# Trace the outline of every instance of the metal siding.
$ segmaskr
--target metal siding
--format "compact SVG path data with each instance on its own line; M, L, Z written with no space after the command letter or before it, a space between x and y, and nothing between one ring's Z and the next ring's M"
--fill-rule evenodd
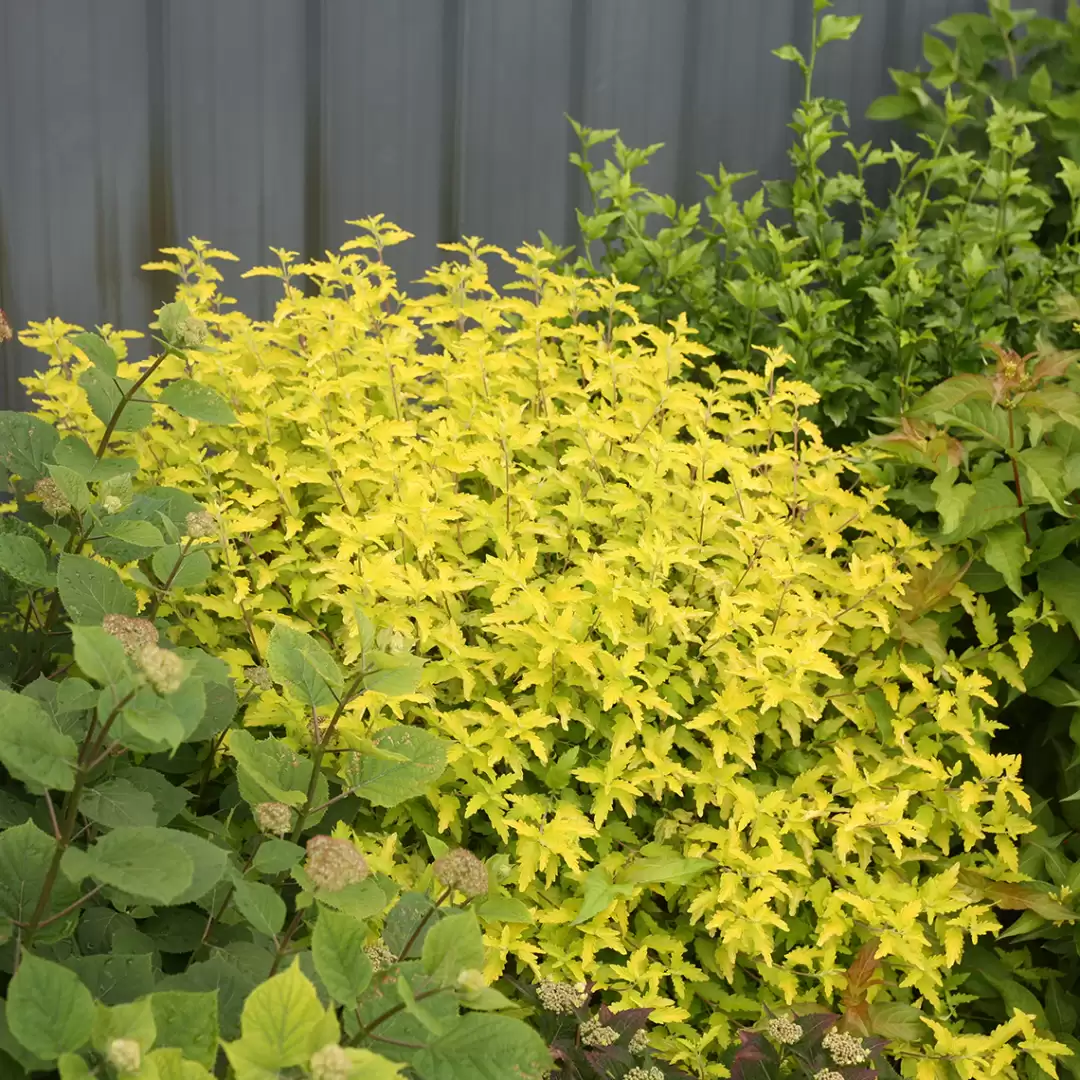
M198 236L239 255L240 268L272 260L270 244L311 256L352 235L344 220L380 213L417 235L390 258L406 283L438 258L434 245L466 233L512 248L544 231L559 243L573 240L575 208L588 202L584 183L565 158L576 145L565 112L593 127L618 127L629 145L666 144L640 176L643 183L687 201L705 192L700 172L756 170L763 179L787 175L790 114L800 95L800 74L769 51L789 41L804 43L809 29L809 0L302 0L0 0L0 301L16 328L53 315L87 326L107 322L144 331L153 306L170 296L172 280L137 269L163 246ZM889 132L863 118L869 101L892 88L886 69L919 65L923 32L951 12L982 9L983 0L838 0L835 12L865 15L854 44L827 47L815 88L848 101L856 142ZM17 377L39 366L39 355L13 342L3 347L0 408L26 404ZM226 266L226 288L251 315L269 315L279 291L271 280L241 281L237 266ZM1033 0L1040 13L1063 15L1067 0Z

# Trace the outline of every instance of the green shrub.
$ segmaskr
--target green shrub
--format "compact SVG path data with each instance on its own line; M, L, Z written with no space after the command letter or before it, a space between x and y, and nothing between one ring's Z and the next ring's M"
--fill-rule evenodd
M199 366L207 325L179 302L159 311L162 352L143 367L123 363L125 335L81 333L53 321L39 333L63 333L66 350L86 358L70 388L95 419L92 443L27 414L0 412L0 460L15 497L0 518L0 673L0 986L0 1074L7 1080L46 1073L66 1080L210 1080L229 1064L233 1079L387 1080L406 1075L429 1080L504 1075L539 1080L553 1064L546 1046L480 973L486 957L476 907L507 902L486 866L468 851L441 851L436 861L395 859L392 835L367 834L378 855L367 862L341 821L365 805L389 807L416 795L445 765L443 742L411 727L385 726L352 754L345 769L322 769L339 720L357 697L376 686L385 701L416 686L421 662L370 626L368 647L346 669L314 638L278 624L267 635L266 666L248 667L240 701L226 664L198 647L174 647L178 622L158 616L207 580L226 538L220 518L179 488L142 483L135 458L107 454L113 443L131 443L159 423L195 432L237 423L227 401L204 383L178 374ZM312 710L308 758L274 735L256 737L235 722L275 683L298 708ZM432 876L442 883L437 902L428 896Z
M793 180L765 183L736 196L749 174L705 176L710 191L701 202L684 207L635 183L633 173L660 149L628 150L615 133L575 126L583 148L570 159L586 175L593 202L590 212L578 212L584 251L572 265L581 273L600 272L640 287L629 299L642 319L662 326L682 312L721 368L759 368L755 346L781 347L793 357L793 373L819 391L822 403L809 411L832 446L857 441L873 430L870 417L896 415L921 392L951 374L980 370L985 340L1007 341L1024 352L1032 348L1059 291L1074 291L1080 250L1074 209L1067 232L1043 251L1035 241L1053 201L1044 184L1028 174L1035 143L1028 127L1039 118L1025 107L997 107L982 128L988 147L980 154L957 149L950 141L967 116L968 99L946 95L941 132L922 152L855 146L846 138L847 114L842 102L812 96L813 71L820 47L852 35L859 19L824 15L817 21L807 58L791 45L776 52L804 73L805 96L794 117ZM1054 165L1067 178L1073 208L1080 193L1080 172L1067 163ZM590 160L590 152L615 138L615 156L600 168ZM888 177L887 194L878 206L870 196L875 169Z
M637 321L627 286L550 271L537 248L509 260L520 276L502 296L490 285L479 242L450 247L457 261L432 271L425 299L403 295L381 255L406 235L376 219L340 252L303 266L281 251L278 265L252 271L282 278L285 295L268 323L228 311L210 249L198 240L162 265L181 276L179 295L211 328L189 374L229 402L237 423L209 428L194 451L187 421L169 415L119 438L149 477L187 490L222 521L221 552L204 591L161 601L182 642L201 643L239 673L273 660L276 633L307 631L305 692L268 690L250 704L210 774L217 814L237 804L227 777L244 764L257 728L271 726L289 751L319 753L327 784L356 785L355 755L445 740L448 766L410 772L427 796L384 806L371 794L338 816L374 866L390 846L416 860L437 833L486 857L500 892L477 909L490 951L485 971L597 984L611 1009L651 1008L655 1052L699 1076L721 1076L723 1047L766 1006L819 1004L850 988L852 959L869 947L885 981L845 1015L916 1054L929 1036L974 1077L1015 1074L1024 1051L1053 1067L1031 1018L1020 1013L997 1035L970 1025L950 979L969 942L999 928L991 904L1019 884L1016 841L1032 828L1015 758L991 753L986 666L1015 667L1028 648L1023 628L975 659L935 663L913 642L943 591L932 552L883 509L884 491L854 487L856 472L805 417L817 396L807 385L780 378L785 356L769 353L764 374L725 372L709 388L680 377L707 349L689 340L683 319L664 331ZM90 363L55 322L22 337L51 357L49 371L27 382L44 417L93 436L102 428L74 377ZM351 666L382 651L375 680L329 722L322 680L339 679L318 641ZM181 358L168 358L161 376L184 377ZM976 597L959 585L953 592L974 614ZM138 571L124 571L141 594L151 589Z
M868 115L887 120L902 119L935 141L939 140L984 159L990 155L994 102L1028 114L1035 146L1027 162L1032 182L1049 193L1054 204L1038 236L1047 249L1077 227L1075 198L1080 182L1080 64L1080 5L1071 0L1064 20L1038 16L1035 8L1013 10L1011 0L989 0L986 12L959 12L935 25L940 37L924 34L924 56L930 68L928 73L890 70L897 92L874 101ZM948 117L943 95L950 92L968 99L967 117L958 122Z

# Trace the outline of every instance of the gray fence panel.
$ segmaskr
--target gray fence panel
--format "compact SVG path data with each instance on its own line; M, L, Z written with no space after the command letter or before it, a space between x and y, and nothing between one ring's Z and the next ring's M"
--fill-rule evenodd
M565 157L577 145L564 113L594 127L616 127L630 145L665 144L641 179L686 201L706 191L698 173L756 170L764 179L788 174L789 119L800 94L798 71L769 54L774 47L809 36L809 0L323 0L0 0L0 303L16 328L53 315L87 326L103 323L144 330L153 308L172 293L170 276L139 271L161 248L198 236L239 255L240 267L226 267L227 289L251 315L269 315L278 292L271 280L240 280L239 269L272 260L270 244L314 255L352 235L344 220L382 213L417 236L390 259L407 282L438 258L434 245L471 233L510 249L544 231L559 243L575 239L575 209L588 201L585 185ZM821 64L817 89L849 101L856 141L890 133L862 116L869 101L892 88L886 68L918 66L923 32L951 12L981 9L985 0L837 0L835 11L865 16L853 45L831 45ZM0 408L25 407L19 377L40 366L38 355L11 341L0 350ZM1043 13L1063 15L1067 0L1028 0Z

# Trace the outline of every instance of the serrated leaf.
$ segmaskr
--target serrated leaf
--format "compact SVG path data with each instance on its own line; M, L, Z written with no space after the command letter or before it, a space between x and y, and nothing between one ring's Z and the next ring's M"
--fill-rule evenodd
M616 881L621 884L684 884L710 869L715 869L717 864L713 860L698 858L684 858L673 856L656 856L637 859L617 875Z
M551 1054L541 1037L527 1024L519 1020L493 1013L470 1012L413 1058L412 1066L423 1080L505 1080L510 1076L537 1080L550 1072L554 1064Z
M376 668L364 677L363 684L365 690L393 696L402 696L414 693L420 684L425 661L421 658L406 653L400 654L392 654L373 652L368 657Z
M821 19L818 35L818 47L833 41L850 39L858 27L861 21L861 15L841 16L826 14Z
M159 1047L173 1047L183 1051L183 1056L208 1068L213 1066L217 1057L218 1023L218 994L216 990L203 992L183 991L157 991L151 995L150 1000L157 1032L155 1045Z
M107 425L133 385L133 380L105 374L100 368L92 367L83 371L78 378L78 384L86 391L87 400L95 416ZM152 406L144 402L127 401L114 428L115 432L134 432L149 426L153 419Z
M335 706L344 688L344 676L337 662L326 647L315 638L279 624L271 630L266 651L266 662L274 681L281 683L300 701L313 708Z
M532 924L534 920L530 910L522 901L508 897L490 897L482 902L477 909L478 916L486 921L506 923Z
M85 851L71 847L64 853L61 869L72 882L90 878L102 884L111 886L150 903L173 904L189 888L194 878L194 862L188 853L173 837L174 830L137 826L115 828Z
M209 556L205 551L198 549L189 550L180 563L181 548L179 544L169 544L158 549L154 554L151 561L153 571L162 584L169 582L169 587L186 588L194 587L204 582L213 570Z
M61 601L73 622L82 625L100 625L106 614L136 615L138 607L136 595L123 582L115 570L85 556L64 553L60 555L57 576L57 582Z
M584 877L584 895L582 903L572 925L581 925L605 911L618 897L633 895L633 886L629 884L615 884L605 870L595 867Z
M376 806L393 806L421 794L441 776L446 764L447 745L442 739L420 728L394 724L373 735L373 741L378 747L388 749L403 759L395 762L367 756L360 762L359 769L351 769L347 781L357 794Z
M294 807L302 806L306 797L306 788L310 775L310 762L276 739L256 739L247 731L238 729L228 732L227 743L229 751L238 763L238 778L242 797L251 805L267 802L281 802Z
M283 839L270 838L264 839L254 856L252 863L254 869L265 874L275 874L289 871L299 864L305 854L304 848L299 845Z
M107 376L116 376L118 367L118 358L106 341L98 333L83 333L73 335L70 339L75 346L82 350L95 366L102 369Z
M1051 600L1056 610L1069 621L1076 633L1080 636L1080 567L1068 559L1061 557L1039 567L1037 579L1040 591Z
M71 630L74 646L75 662L83 673L101 685L119 682L132 674L132 668L122 644L117 638L99 626L72 626Z
M354 1007L360 995L367 989L372 977L372 965L365 952L366 926L352 917L321 907L312 938L312 956L316 971L331 998L343 1006Z
M33 698L0 689L0 714L3 718L0 728L0 761L16 780L55 790L69 791L73 789L78 748L74 740L59 731L48 713Z
M109 520L100 527L104 534L114 539L140 547L153 548L161 546L166 542L160 530L149 522L138 520Z
M1000 573L1013 593L1018 596L1023 596L1021 573L1027 557L1023 530L1021 525L1010 523L998 526L989 532L985 538L984 558L987 564Z
M71 506L76 512L81 514L88 510L91 504L91 498L88 486L83 478L77 472L63 466L53 464L48 466L50 477Z
M286 917L286 909L284 901L273 887L267 884L236 877L234 881L233 901L240 912L256 932L272 938L280 932Z
M46 553L39 543L30 537L10 534L0 534L0 569L19 582L37 588L50 588L56 585L56 574L48 568Z
M46 879L55 849L55 840L29 820L0 832L0 915L12 920L28 922L32 916ZM61 876L57 877L49 903L44 914L46 918L62 910L79 897L78 888Z
M128 780L118 777L101 782L83 793L79 806L80 812L90 820L108 828L143 825L155 821L154 800L151 794L141 790Z
M80 1050L89 1040L95 1016L94 1003L90 993L73 971L55 963L24 952L18 969L8 986L6 1016L10 1031L21 1044L42 1060L54 1062L61 1054Z
M26 413L11 411L0 411L0 463L10 472L31 483L48 476L46 465L59 441L59 435L55 428L40 418Z
M226 400L216 391L210 387L187 378L181 378L173 381L160 392L157 401L169 406L182 416L203 422L226 425L237 423L236 417Z

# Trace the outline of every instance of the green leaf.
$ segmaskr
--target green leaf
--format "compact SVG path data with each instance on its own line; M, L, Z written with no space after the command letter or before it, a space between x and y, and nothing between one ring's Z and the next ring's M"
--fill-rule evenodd
M100 626L71 626L75 661L81 671L96 682L103 685L119 682L132 674L132 666L120 641Z
M903 118L918 112L920 107L918 101L911 95L903 94L901 95L887 95L880 97L873 101L866 111L866 115L869 119L889 121Z
M313 985L302 973L297 961L288 970L269 979L254 989L245 1002L241 1020L241 1038L238 1043L226 1043L226 1051L232 1061L234 1048L253 1065L273 1071L275 1077L280 1070L307 1064L312 1054L323 1046L338 1041L339 1033L333 1010L323 1010Z
M157 548L164 544L165 540L160 530L148 521L136 520L118 520L112 519L101 526L101 531L113 539L140 547Z
M426 935L439 920L440 914L430 897L423 893L405 892L387 917L383 933L383 938L388 948L402 960L419 957ZM409 958L402 954L410 938L413 942L409 950Z
M56 445L52 456L55 463L66 467L77 473L86 481L102 482L130 476L138 471L138 464L135 459L120 457L103 457L99 459L84 439L68 434Z
M246 973L222 954L217 952L209 960L192 963L183 973L162 978L155 990L176 990L213 992L218 995L218 1008L222 1038L229 1038L239 1034L241 1010L246 996L258 983L257 978Z
M172 904L190 887L194 879L195 867L191 855L174 839L175 831L156 827L129 827L117 828L106 834L86 851L70 847L64 854L61 867L65 875L74 882L89 878L151 903Z
M373 741L379 748L389 750L404 757L402 761L389 761L373 757L364 757L357 767L351 764L347 777L347 784L357 789L358 794L374 805L390 807L421 794L439 779L446 765L447 742L421 728L395 724L381 730L373 736Z
M218 992L174 991L155 991L149 998L157 1031L155 1045L161 1047L174 1047L180 1049L185 1057L208 1068L213 1067L217 1056L219 1031L218 1024Z
M186 852L193 865L193 877L190 885L172 902L175 906L200 901L222 880L228 868L228 855L227 851L206 839L188 832L174 829L160 830L167 834L171 842Z
M235 729L228 733L227 745L238 766L238 781L242 798L251 805L274 801L295 807L303 806L306 796L306 788L310 775L311 762L274 738L256 739L246 730Z
M467 1013L443 1035L417 1054L412 1061L412 1066L423 1080L504 1080L511 1076L524 1080L539 1080L553 1069L552 1057L541 1037L528 1025L518 1020L492 1013Z
M94 1080L95 1074L91 1072L89 1066L82 1058L74 1054L66 1053L61 1056L57 1062L60 1080Z
M1060 515L1068 516L1064 503L1068 493L1065 488L1065 466L1064 455L1059 448L1051 446L1037 446L1022 450L1018 456L1028 486L1028 502L1033 497L1047 500Z
M88 486L83 478L75 471L60 465L49 465L48 469L51 478L75 511L81 514L88 510L92 501Z
M429 1032L437 1036L444 1034L448 1028L442 1017L424 1005L419 1004L408 980L403 971L395 984L399 999L407 1013L418 1021Z
M818 35L818 43L819 47L830 42L850 39L858 27L861 21L861 15L841 16L826 14L821 19Z
M999 480L984 478L974 484L975 492L968 501L959 526L954 532L941 534L941 543L950 545L988 531L998 525L1016 518L1022 513L1022 508L1017 505L1015 494L1006 484Z
M154 1050L146 1057L147 1067L153 1069L152 1076L157 1080L215 1080L214 1076L201 1064L185 1059L181 1050L169 1047Z
M266 661L273 680L286 686L292 695L312 708L336 705L344 689L344 677L338 664L324 644L310 636L279 624L271 630L266 651Z
M6 1015L10 1031L20 1043L38 1057L46 1061L55 1061L62 1053L79 1051L89 1040L95 1017L95 1007L90 993L74 973L61 965L24 953L17 971L9 984Z
M1054 560L1040 567L1038 571L1038 583L1040 591L1051 600L1056 610L1069 621L1076 633L1080 636L1080 567L1068 559L1063 557Z
M131 952L68 957L62 965L75 972L94 998L104 1003L112 1005L130 1003L151 992L154 987L155 977L152 952L143 951L136 953ZM138 941L138 947L145 947L149 942Z
M233 903L256 932L271 937L277 935L284 924L286 913L285 903L274 888L264 883L247 880L239 877L234 880Z
M634 892L631 884L616 884L612 882L606 871L598 867L590 871L584 878L584 897L578 913L571 925L581 925L602 913L620 896L630 896Z
M179 324L190 317L192 313L184 301L175 301L164 305L157 312L158 317L157 324L163 338L172 344L176 341Z
M1045 106L1051 97L1053 90L1053 85L1051 77L1045 64L1040 64L1039 68L1034 72L1029 82L1029 94L1032 102L1037 106Z
M376 652L369 653L368 658L376 669L365 676L363 683L364 689L392 696L403 696L413 693L420 684L425 660L407 653L395 654Z
M481 969L484 965L484 951L481 928L475 913L469 912L447 916L435 925L426 936L423 944L422 959L425 972L445 984L452 984L463 969Z
M302 867L295 867L292 872L293 877L323 905L362 921L379 914L385 909L389 901L387 894L376 878L369 878L365 881L347 886L332 893L317 889L307 876Z
M806 70L806 61L799 49L792 44L787 44L772 50L773 55L785 61L792 62L798 65L802 70Z
M181 378L173 381L160 392L157 401L169 406L182 416L204 422L218 424L229 425L237 422L235 415L225 399L216 391L210 387L187 378Z
M312 955L316 971L331 998L343 1006L352 1007L367 988L372 978L372 965L365 952L366 928L362 922L343 914L321 907L312 938Z
M22 412L0 411L0 463L12 474L17 475L31 484L48 476L46 465L59 441L59 435L54 427L38 417Z
M84 352L93 364L109 376L116 376L118 368L118 358L106 341L98 333L84 333L73 335L70 339L75 346Z
M211 574L212 566L208 553L200 549L189 550L177 568L177 564L180 559L181 547L177 544L170 544L158 549L152 557L152 568L159 581L163 583L169 581L170 588L191 588L202 584Z
M672 856L638 858L616 876L619 884L685 884L701 874L718 866L713 860L700 858L684 858Z
M923 1022L921 1012L913 1006L898 1002L881 1002L869 1004L869 1013L870 1027L873 1034L889 1040L901 1040L916 1044L926 1040L930 1030Z
M137 613L138 603L135 595L123 582L114 569L85 556L64 553L59 556L57 579L60 599L73 622L84 625L100 625L106 613L133 616Z
M83 371L77 381L86 393L88 402L95 416L107 425L126 394L133 385L133 380L105 374L100 368L93 367ZM153 418L152 407L149 403L129 401L125 406L114 428L115 432L126 432L137 431L149 426Z
M45 882L55 849L55 840L31 822L27 821L0 832L0 915L21 922L29 922ZM80 896L78 888L62 876L58 876L47 908L44 914L46 918L64 909Z
M3 716L3 735L0 739L0 760L14 778L22 782L56 790L69 791L73 789L78 748L74 740L59 731L46 711L32 698L0 689L0 710Z
M44 588L54 587L56 583L56 574L48 568L46 552L32 537L8 534L1 534L0 539L0 569L16 580L31 587Z
M297 844L282 839L271 838L263 840L255 854L252 863L254 869L265 874L276 874L289 871L299 864L305 854L304 848Z
M984 559L989 566L1001 573L1009 587L1016 595L1022 597L1021 571L1026 561L1025 537L1021 526L1014 524L1003 524L990 531L985 538Z
M137 1042L145 1053L154 1043L157 1033L150 998L143 998L137 1001L113 1006L98 1004L91 1037L92 1047L103 1053L113 1039L130 1039Z
M89 820L109 828L144 825L155 821L154 799L148 792L142 791L129 781L122 778L106 779L84 792L80 801L79 809Z
M486 921L494 922L524 924L532 924L534 920L530 910L522 901L507 897L491 897L480 904L477 910L478 916Z

